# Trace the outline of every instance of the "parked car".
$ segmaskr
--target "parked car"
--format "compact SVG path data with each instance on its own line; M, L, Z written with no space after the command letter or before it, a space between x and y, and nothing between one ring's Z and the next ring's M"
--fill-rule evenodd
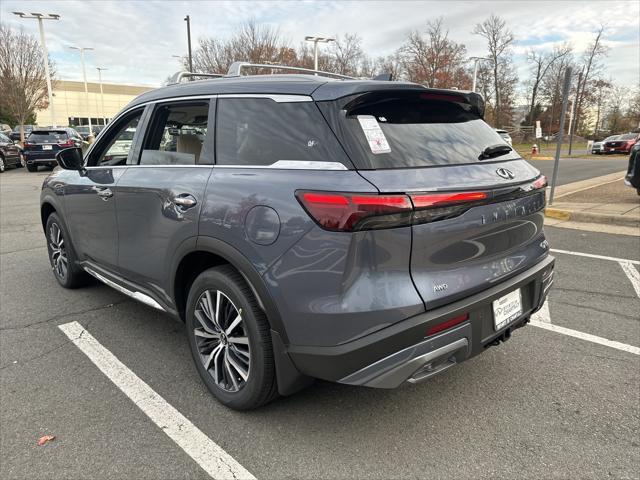
M0 133L1 133L8 137L11 135L12 131L11 127L7 124L0 124Z
M22 166L19 149L10 138L3 133L0 133L0 172L4 172L7 167L14 167L18 168Z
M629 154L633 146L639 138L639 134L635 133L628 133L626 134L618 135L617 138L611 139L612 140L607 139L604 144L604 153L608 154L615 153Z
M72 147L81 148L83 141L79 134L73 129L66 127L64 128L33 130L24 142L23 154L28 172L35 172L40 165L54 167L57 165L56 154L61 150Z
M640 140L638 140L632 148L630 153L627 173L624 180L626 185L630 187L635 188L639 196L640 194Z
M16 125L10 135L10 138L15 141L20 141L21 137L20 136L20 125ZM34 125L24 125L24 133L25 139L30 134L33 129L38 128Z
M412 83L365 80L335 81L319 75L260 75L248 79L233 68L227 78L173 85L141 94L115 118L85 154L73 148L58 152L59 168L45 179L41 193L41 214L53 275L64 288L81 287L89 274L137 300L186 322L186 332L196 368L206 386L221 403L237 410L257 407L279 395L290 395L316 378L353 385L387 388L423 381L510 338L543 304L553 282L554 261L543 231L546 179L485 123L483 97L471 92L431 89ZM133 133L126 155L118 143Z
M613 141L619 137L619 135L612 135L600 141L596 141L592 144L591 151L592 154L603 154L604 152L604 144L609 141Z
M85 125L81 126L77 126L73 127L81 136L84 141L88 141L89 133L92 132L94 137L96 137L103 127L99 126L93 126L92 125L91 130L88 125Z
M506 130L496 129L496 131L500 136L508 145L512 146L512 139L510 135Z

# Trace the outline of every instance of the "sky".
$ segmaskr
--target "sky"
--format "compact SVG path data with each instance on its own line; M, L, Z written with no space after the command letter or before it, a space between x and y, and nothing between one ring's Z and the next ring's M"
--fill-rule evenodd
M18 18L10 12L16 11L60 14L60 21L45 21L46 40L50 55L56 64L58 79L82 80L79 53L68 46L94 47L85 54L88 81L97 81L97 67L107 68L102 77L105 82L158 86L170 75L181 69L179 62L173 55L185 55L187 50L185 15L190 14L194 49L199 37L228 38L240 24L249 19L277 28L291 46L297 46L306 35L327 36L357 33L362 39L365 52L374 57L393 53L402 44L409 32L424 30L427 22L442 16L451 39L466 45L469 56L486 55L486 45L482 38L472 33L473 27L493 13L504 18L515 36L514 63L522 80L527 77L526 51L531 48L541 51L551 50L555 43L569 41L576 51L582 51L591 41L600 25L605 24L604 43L611 48L605 61L606 77L626 86L637 86L640 82L640 1L589 1L585 0L553 1L443 1L161 1L120 1L110 0L58 1L0 0L0 22L38 35L37 21Z

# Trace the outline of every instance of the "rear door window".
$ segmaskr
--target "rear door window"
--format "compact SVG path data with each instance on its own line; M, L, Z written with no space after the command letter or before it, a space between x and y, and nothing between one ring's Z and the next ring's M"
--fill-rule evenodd
M167 104L157 106L154 112L145 138L140 160L140 165L193 165L207 162L201 162L201 158L209 156L205 149L208 129L209 101L200 101L198 102L186 102Z
M335 102L325 102L324 108L333 112L331 116L350 156L359 169L390 169L473 163L480 161L484 150L488 147L506 144L499 134L482 119L472 105L468 104L462 96L429 93L403 92L382 92L362 95L345 100L339 105ZM493 158L501 161L520 157L514 150Z
M256 166L268 166L280 161L313 162L338 162L350 168L350 164L335 137L314 102L278 102L269 98L218 98L216 129L216 163L221 165Z

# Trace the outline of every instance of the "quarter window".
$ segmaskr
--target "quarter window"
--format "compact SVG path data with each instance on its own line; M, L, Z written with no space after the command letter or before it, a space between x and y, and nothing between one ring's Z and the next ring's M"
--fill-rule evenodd
M268 166L281 160L302 161L338 162L350 166L348 161L316 105L312 102L302 102L280 103L268 98L258 98L228 99L220 98L218 102L218 109L216 133L216 163L224 165L245 165Z
M193 165L201 163L200 159L205 156L204 150L208 129L209 101L189 102L162 105L158 106L154 112L144 143L140 159L140 165Z

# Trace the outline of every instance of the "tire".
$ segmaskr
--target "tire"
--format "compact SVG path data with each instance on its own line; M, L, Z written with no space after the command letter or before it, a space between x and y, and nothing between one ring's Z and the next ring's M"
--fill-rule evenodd
M233 267L226 265L206 270L195 279L187 298L186 330L193 359L199 374L209 390L223 405L236 410L250 410L266 404L277 396L276 378L269 324L250 289L242 277ZM218 326L211 319L210 310L218 311Z
M6 166L4 158L1 154L0 157L0 173L2 173L6 170Z
M30 172L36 172L38 168L36 164L31 164L27 163L26 166L27 170Z
M45 230L49 260L55 277L62 287L71 289L80 287L89 284L91 277L77 265L77 257L69 238L68 232L56 213L51 213L47 220Z

